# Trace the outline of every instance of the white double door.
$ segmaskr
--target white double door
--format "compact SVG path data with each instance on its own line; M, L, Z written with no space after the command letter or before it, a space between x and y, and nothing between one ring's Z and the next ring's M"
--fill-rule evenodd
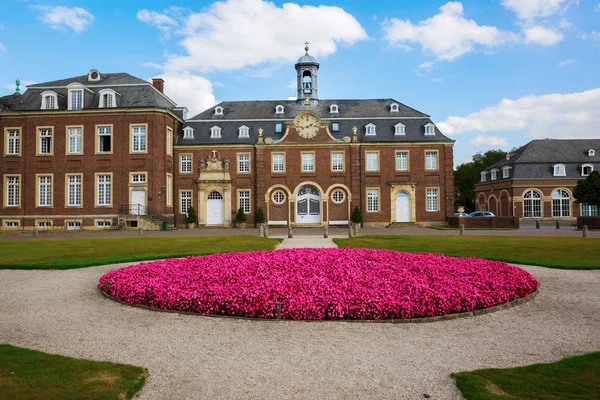
M224 222L224 203L223 198L221 194L217 192L213 192L209 194L207 202L207 225L222 225Z
M131 193L131 201L132 205L131 214L136 215L144 215L146 212L146 191L142 190L133 190Z
M399 192L396 196L396 222L410 222L410 197L407 193L403 192Z
M296 224L316 224L321 223L321 200L319 191L313 186L308 186L308 185L301 188L298 192L296 202Z

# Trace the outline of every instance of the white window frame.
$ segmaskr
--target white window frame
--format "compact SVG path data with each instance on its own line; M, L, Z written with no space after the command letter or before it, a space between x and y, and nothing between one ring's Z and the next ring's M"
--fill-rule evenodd
M83 132L84 128L83 126L67 126L66 129L67 134L66 147L66 155L83 155L83 140L84 136ZM75 147L71 146L75 144Z
M599 215L599 211L597 206L584 203L580 205L580 212L581 216L597 216Z
M171 127L167 127L166 132L166 155L171 156L173 155L173 130Z
M509 178L510 171L511 167L504 167L502 168L503 174L503 178Z
M480 181L482 182L486 182L487 180L487 173L486 171L482 171L480 174Z
M148 128L147 124L130 124L131 140L131 146L130 153L148 153Z
M218 139L222 138L222 128L219 128L221 127L214 125L216 126L211 127L210 130L210 138L213 139Z
M97 139L96 154L113 154L113 125L96 125L96 135ZM106 136L110 137L110 151L102 150L102 144L103 142L102 137L106 137Z
M594 170L594 165L592 164L583 164L581 168L581 176L585 176L586 177L590 175ZM585 168L590 168L590 172L586 174L585 172Z
M53 176L50 174L36 174L36 207L52 207L53 203L53 193L52 186Z
M395 125L394 124L395 131L394 135L406 135L406 127L403 123L399 123Z
M566 166L563 164L555 164L553 167L553 176L566 176Z
M366 189L367 195L367 212L371 212L371 213L380 211L380 192L379 188L368 188Z
M301 172L304 173L314 173L315 171L315 153L313 152L302 152L301 155Z
M15 174L13 175L4 175L4 208L13 207L17 208L20 207L21 193L21 174Z
M183 139L193 139L194 137L194 128L188 126L183 129Z
M523 195L523 218L543 218L543 210L542 193L537 190L531 189L526 191ZM528 216L528 208L530 208Z
M334 114L338 114L339 112L339 106L336 104L332 104L329 109L329 113Z
M275 133L283 133L283 123L276 123L275 126Z
M180 190L179 193L180 200L179 201L180 210L180 214L186 214L188 211L191 206L192 208L192 191L190 190Z
M147 182L147 172L130 172L130 182L133 184L146 184Z
M497 174L498 170L497 169L493 169L490 171L491 177L492 182L493 180L497 180Z
M331 124L331 132L338 132L340 131L339 122L337 121L332 121Z
M215 107L214 111L214 115L223 115L224 113L224 108L220 106L216 106L218 107Z
M572 204L572 197L570 193L566 190L561 188L553 191L551 196L552 198L552 218L570 218L572 214L571 212Z
M237 153L237 172L241 174L251 173L251 154L249 153Z
M409 151L405 150L400 150L396 151L396 171L409 171ZM402 165L404 159L405 164L405 168L402 168ZM404 157L398 157L401 156L404 155Z
M285 173L286 168L285 167L285 163L286 157L285 153L281 152L275 152L271 154L271 161L272 169L271 167L272 172L277 173ZM281 155L281 159L279 159L280 157Z
M372 123L365 125L365 135L368 136L376 136L376 125Z
M335 189L332 193L331 197L332 201L336 204L340 204L344 202L345 198L345 193L343 190L339 189ZM341 194L341 198L340 196Z
M112 177L112 173L96 173L96 199L95 203L96 207L108 207L112 206L112 202L113 198L112 193L113 186Z
M595 156L595 150L593 149L589 149L588 152L588 156Z
M334 172L343 172L344 170L344 163L345 165L344 155L345 155L343 151L332 151L331 154L331 171Z
M248 138L250 137L249 133L250 129L248 126L243 125L238 128L238 137L241 138Z
M396 103L392 103L390 106L390 112L399 112L399 105Z
M192 158L192 154L181 154L180 157L180 173L185 174L192 173L192 162L193 164Z
M238 192L238 205L237 209L239 210L240 207L243 208L245 214L250 214L251 210L251 198L250 193L251 193L250 189L239 189Z
M286 198L286 195L284 191L280 190L275 190L271 197L274 204L280 205L284 203ZM281 198L280 200L276 199L280 197Z
M74 83L67 86L68 90L68 110L71 110L75 111L79 110L83 110L84 106L85 96L85 89L82 84ZM79 101L77 101L77 96L81 95Z
M171 173L166 173L166 200L166 207L172 207L173 203L173 177Z
M45 156L54 154L54 134L53 136L54 131L53 127L37 127L38 142L37 155L41 155ZM44 143L47 142L47 148L45 148ZM45 149L47 151L41 151Z
M282 105L277 105L275 108L275 114L284 114L285 110L285 107Z
M429 123L425 125L425 135L435 135L435 126L433 123Z
M439 161L438 156L439 158L439 153L438 151L430 150L426 150L425 153L425 170L432 171L438 170L439 168ZM435 166L436 167L432 168L431 160L433 159L435 162ZM432 154L435 155L434 157L428 156Z
M14 156L21 156L21 128L14 128L10 127L5 129L5 155Z
M114 108L117 106L116 103L116 98L117 94L114 90L110 89L103 89L98 92L99 96L99 108Z
M378 172L379 170L379 152L377 151L366 151L365 154L365 170L368 172Z
M66 207L82 207L83 185L83 178L82 174L67 174L65 179L66 183ZM75 178L77 179L70 179Z
M45 91L41 93L42 98L41 107L42 110L53 109L58 109L58 100L57 93L53 91Z
M438 212L439 210L439 189L437 188L426 188L426 211L429 212Z

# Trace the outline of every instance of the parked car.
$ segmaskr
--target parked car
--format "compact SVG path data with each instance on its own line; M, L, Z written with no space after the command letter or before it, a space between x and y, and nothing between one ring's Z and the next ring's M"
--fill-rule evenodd
M492 217L496 216L491 212L485 211L475 211L477 212L473 212L468 216L473 217Z
M459 212L453 214L455 215L453 216L458 217L469 217L469 214L462 212L464 213L457 213Z

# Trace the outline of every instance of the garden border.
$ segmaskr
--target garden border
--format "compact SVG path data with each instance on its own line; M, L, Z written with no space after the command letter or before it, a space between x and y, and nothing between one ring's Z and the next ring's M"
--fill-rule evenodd
M259 318L235 316L211 314L202 314L193 312L161 309L139 304L131 304L116 298L99 288L100 293L104 296L116 302L132 307L144 309L152 311L172 313L205 317L233 319L256 321L267 321L280 322L284 321L293 322L339 322L362 323L426 323L472 317L491 313L523 304L532 300L538 295L539 289L531 293L527 296L509 302L486 308L460 313L455 313L431 317L427 317L404 319L381 319L383 320L341 319L311 320L300 320L269 318Z

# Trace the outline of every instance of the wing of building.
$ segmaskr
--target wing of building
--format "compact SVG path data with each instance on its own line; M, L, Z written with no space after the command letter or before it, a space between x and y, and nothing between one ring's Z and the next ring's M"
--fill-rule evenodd
M479 209L493 212L499 216L515 216L523 218L546 219L555 219L560 218L573 219L579 216L598 216L597 207L578 203L573 199L573 192L578 180L585 178L600 165L600 156L596 154L600 149L600 139L573 139L567 140L545 139L543 140L533 140L494 165L481 172L480 180L476 186L476 193Z
M363 213L363 223L368 226L386 226L393 223L423 224L443 224L453 212L453 141L441 133L427 115L391 98L364 100L327 100L319 98L318 79L319 63L307 52L296 62L297 100L265 101L225 101L188 119L185 107L179 107L162 93L164 82L157 78L152 84L127 74L104 74L92 69L87 75L29 86L23 96L18 93L0 98L0 123L4 136L0 166L3 182L1 228L79 227L108 228L122 221L128 226L142 226L150 215L171 224L183 225L190 206L196 208L200 226L232 226L236 211L242 208L247 216L247 223L254 224L256 210L262 207L268 224L286 226L348 225L353 208L359 207Z

